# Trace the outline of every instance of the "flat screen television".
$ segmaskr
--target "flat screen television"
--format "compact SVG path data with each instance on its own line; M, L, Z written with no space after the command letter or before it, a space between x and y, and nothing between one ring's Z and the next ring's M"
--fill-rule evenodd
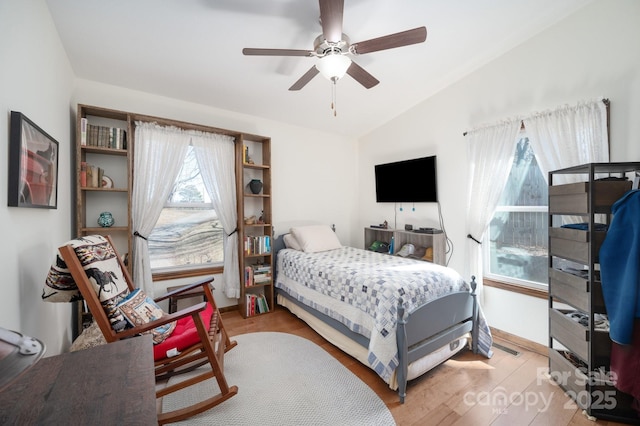
M390 163L375 165L376 202L405 202L409 203L424 202L437 202L436 156L430 156L421 158L413 159Z

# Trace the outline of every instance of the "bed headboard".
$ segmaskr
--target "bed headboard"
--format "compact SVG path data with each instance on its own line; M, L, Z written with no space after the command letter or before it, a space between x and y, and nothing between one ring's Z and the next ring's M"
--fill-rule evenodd
M285 248L284 239L284 235L287 235L285 234L280 234L275 237L272 246L273 253L274 259L277 258L278 253L281 249Z

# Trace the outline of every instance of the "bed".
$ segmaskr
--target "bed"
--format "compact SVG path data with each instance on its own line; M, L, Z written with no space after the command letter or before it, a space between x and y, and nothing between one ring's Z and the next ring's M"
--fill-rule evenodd
M329 226L312 225L291 228L290 232L276 238L273 245L276 265L275 287L277 303L285 307L308 324L330 342L376 372L393 389L397 389L401 404L405 400L408 381L420 376L466 347L487 357L491 357L491 333L477 302L474 279L469 284L453 269L423 261L385 254L341 245Z

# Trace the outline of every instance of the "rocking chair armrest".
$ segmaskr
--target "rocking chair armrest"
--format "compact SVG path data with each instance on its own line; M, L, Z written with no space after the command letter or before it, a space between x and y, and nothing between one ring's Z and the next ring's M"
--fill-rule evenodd
M194 283L186 285L181 288L164 294L154 299L156 302L167 299L171 297L182 293L187 292L199 287L212 283L214 280L214 276L209 276L209 277Z
M191 316L205 310L208 302L202 302L171 314L168 314L156 320L151 321L151 322L118 332L116 335L119 339L131 337L135 336L143 332L152 330L153 329L184 317Z

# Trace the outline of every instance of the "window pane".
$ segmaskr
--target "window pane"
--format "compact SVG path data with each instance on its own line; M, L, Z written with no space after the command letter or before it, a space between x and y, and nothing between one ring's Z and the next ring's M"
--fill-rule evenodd
M178 177L157 223L149 238L150 263L152 269L171 269L194 268L223 263L223 231L222 226L212 205L202 179L195 155L195 151L190 147Z
M546 208L548 201L548 186L541 172L527 138L523 137L518 141L511 171L505 188L500 199L499 206L490 224L485 240L487 251L485 255L485 268L486 274L508 282L519 283L523 281L533 282L546 286L548 282L548 215Z
M548 214L544 212L498 212L494 217L491 223L489 232L490 248L490 258L489 273L527 281L531 281L546 285L548 281L548 259L547 255L548 239Z
M149 239L149 247L152 269L161 268L193 266L205 266L223 262L223 232L222 227L213 209L188 208L174 208L164 208L160 217Z
M525 137L520 139L517 145L513 163L506 187L499 202L499 206L547 206L548 202L548 186L542 174L533 151L530 146L528 138Z

